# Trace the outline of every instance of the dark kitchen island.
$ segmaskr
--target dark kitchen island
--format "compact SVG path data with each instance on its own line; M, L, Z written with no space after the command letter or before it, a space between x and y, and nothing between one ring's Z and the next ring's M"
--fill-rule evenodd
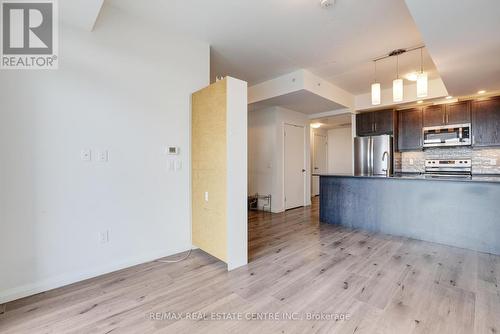
M346 227L412 238L500 255L500 177L475 176L467 179L428 179L421 175L398 175L389 177L339 175L320 175L320 220L324 223L341 225Z

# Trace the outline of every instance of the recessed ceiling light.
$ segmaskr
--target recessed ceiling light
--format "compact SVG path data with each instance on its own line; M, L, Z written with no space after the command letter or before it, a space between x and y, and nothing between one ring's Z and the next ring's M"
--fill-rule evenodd
M423 100L419 100L418 102L417 100L417 104L422 104L423 102Z
M408 73L404 76L407 80L412 81L417 81L418 75L418 73L416 72L410 72L412 73Z
M480 90L476 93L481 94L483 94L487 92L484 90Z
M453 98L453 96L447 96L446 99L448 99L448 100Z
M321 127L321 123L312 123L311 126L312 128L316 129Z

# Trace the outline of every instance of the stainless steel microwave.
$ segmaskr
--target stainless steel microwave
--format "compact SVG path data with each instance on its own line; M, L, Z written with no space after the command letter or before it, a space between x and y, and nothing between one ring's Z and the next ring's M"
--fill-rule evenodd
M472 142L471 137L471 126L470 122L465 124L460 124L440 126L428 127L423 127L423 147L437 147L460 146L470 146Z

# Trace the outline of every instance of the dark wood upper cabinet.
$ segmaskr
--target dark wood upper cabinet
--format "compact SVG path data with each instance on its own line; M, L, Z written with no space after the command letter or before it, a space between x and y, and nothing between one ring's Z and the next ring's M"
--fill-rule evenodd
M471 123L471 101L463 101L455 103L445 105L446 111L446 124L460 124Z
M422 138L423 116L423 112L421 108L411 108L413 109L400 110L398 117L398 150L403 151L418 150L422 149Z
M492 146L500 146L500 97L490 98L490 99L474 101L472 104L472 124L473 146L479 147Z
M384 134L393 134L394 130L394 112L391 108L390 110L384 110L380 111L357 114L356 117L356 128L357 136L381 135Z
M438 105L433 105L423 108L423 127L441 126L448 125L469 123L471 122L470 101L463 101L455 103Z
M444 105L432 105L423 108L423 127L441 126L446 124L446 114Z
M372 113L374 114L375 134L381 135L382 134L393 134L394 130L394 112L391 108L390 110L385 110L379 111Z
M374 133L374 120L373 113L369 112L371 113L365 113L357 114L356 117L356 128L357 136L366 136L370 135Z

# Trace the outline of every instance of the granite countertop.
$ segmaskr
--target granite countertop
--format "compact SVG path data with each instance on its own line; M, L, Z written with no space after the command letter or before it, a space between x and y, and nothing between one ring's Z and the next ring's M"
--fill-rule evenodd
M313 174L313 176L334 177L344 177L359 178L382 179L392 179L390 180L399 179L419 180L432 181L445 181L468 182L483 182L500 183L500 174L476 174L471 177L431 177L427 175L420 173L396 173L388 177L381 175L365 175L343 174Z

